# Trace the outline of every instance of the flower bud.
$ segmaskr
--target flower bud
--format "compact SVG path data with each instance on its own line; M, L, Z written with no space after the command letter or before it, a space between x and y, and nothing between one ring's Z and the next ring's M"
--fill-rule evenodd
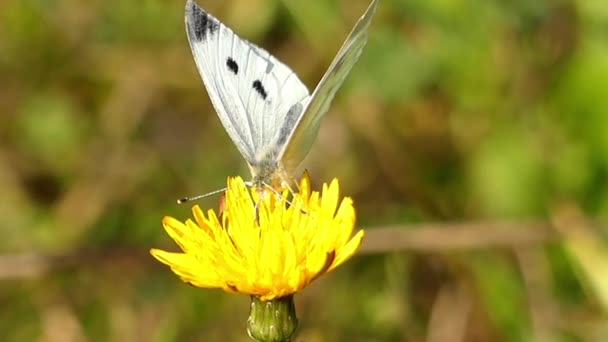
M259 298L255 296L251 296L251 303L250 312L248 320L248 333L250 337L259 342L281 342L290 341L298 324L292 295L267 301L263 301Z

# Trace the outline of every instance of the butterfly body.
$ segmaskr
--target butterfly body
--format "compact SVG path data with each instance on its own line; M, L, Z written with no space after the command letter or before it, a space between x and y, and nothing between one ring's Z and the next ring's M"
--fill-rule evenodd
M289 175L281 163L273 159L269 156L268 158L260 159L258 163L252 164L249 165L253 178L250 184L262 192L265 187L269 186L280 191L281 189L289 187L291 180Z
M262 191L267 186L280 191L291 182L291 173L308 152L317 134L321 120L337 91L361 53L367 38L367 29L379 0L373 0L364 15L355 26L326 73L312 94L292 70L265 50L239 37L229 28L195 4L192 0L188 0L186 6L186 30L195 61L212 103L226 131L248 164L253 177L251 184Z

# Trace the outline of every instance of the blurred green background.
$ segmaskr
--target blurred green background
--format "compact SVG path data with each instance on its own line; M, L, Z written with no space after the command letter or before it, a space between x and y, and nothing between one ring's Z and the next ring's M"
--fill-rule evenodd
M295 298L301 324L297 341L608 341L608 250L605 241L608 200L608 3L600 0L543 0L531 1L381 0L364 54L326 115L317 141L303 165L311 172L316 186L338 176L344 194L355 197L360 226L369 230L361 253L343 267L315 282ZM3 341L244 341L249 298L188 287L147 253L150 246L177 250L159 223L164 214L183 219L191 216L189 205L176 206L175 199L220 189L229 175L249 176L246 165L222 128L196 71L183 26L184 0L121 0L2 0L0 4L0 336ZM294 69L311 90L316 85L350 29L367 6L367 0L198 0L199 4L245 37L265 48ZM390 226L402 239L389 239L378 233ZM217 197L198 202L203 207L216 208Z

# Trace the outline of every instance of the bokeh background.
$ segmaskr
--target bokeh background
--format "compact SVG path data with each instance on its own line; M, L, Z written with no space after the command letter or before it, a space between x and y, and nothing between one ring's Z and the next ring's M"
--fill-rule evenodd
M381 0L364 53L325 118L317 141L304 163L317 185L338 176L344 193L355 198L360 226L369 230L360 254L344 266L313 284L295 298L301 324L297 341L608 341L608 248L605 243L608 204L608 3L600 0L463 0ZM189 287L147 254L150 247L177 250L159 223L164 214L183 219L191 216L189 205L176 206L175 199L220 189L229 175L249 176L246 165L222 128L197 73L186 38L183 20L184 0L54 0L2 0L0 4L0 336L3 341L248 341L244 330L249 298ZM349 30L367 6L367 0L198 0L199 4L247 38L264 47L294 69L311 89L317 84ZM218 197L199 201L202 207L216 208Z

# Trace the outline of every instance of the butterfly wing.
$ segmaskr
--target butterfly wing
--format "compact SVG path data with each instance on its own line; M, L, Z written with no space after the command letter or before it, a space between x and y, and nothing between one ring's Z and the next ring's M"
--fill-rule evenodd
M318 132L321 120L328 109L337 91L360 56L367 40L367 32L379 0L372 0L366 11L353 28L325 74L317 86L310 98L302 103L306 105L301 112L293 111L288 114L284 122L284 126L278 132L274 139L282 148L279 155L285 168L289 170L294 168L299 164L309 151Z
M186 6L186 30L194 59L212 103L225 129L242 155L250 165L254 165L259 154L274 143L273 139L291 111L309 98L309 91L294 72L263 49L237 36L234 32L194 3L192 0L188 0Z

